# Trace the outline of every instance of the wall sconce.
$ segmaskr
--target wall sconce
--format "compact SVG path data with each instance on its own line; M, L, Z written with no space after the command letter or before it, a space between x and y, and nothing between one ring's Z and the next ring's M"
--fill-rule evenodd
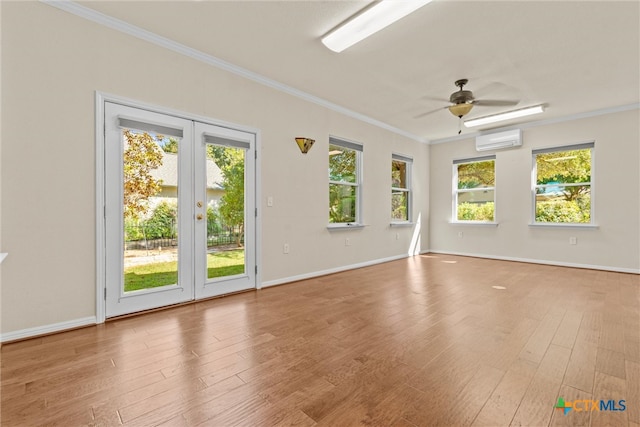
M295 139L302 153L305 154L309 151L313 144L314 144L315 140L308 138L300 137L296 137Z

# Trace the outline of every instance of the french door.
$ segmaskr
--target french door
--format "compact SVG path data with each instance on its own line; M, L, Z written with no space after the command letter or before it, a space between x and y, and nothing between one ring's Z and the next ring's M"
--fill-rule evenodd
M256 264L255 255L255 226L256 210L253 187L246 184L255 182L255 135L241 131L195 122L196 143L195 147L195 188L196 194L195 249L195 298L199 299L256 287L255 286ZM211 194L211 189L219 189L225 193L218 200ZM219 218L210 218L216 212Z
M252 288L256 287L255 228L255 134L109 102L105 102L105 284L106 318Z

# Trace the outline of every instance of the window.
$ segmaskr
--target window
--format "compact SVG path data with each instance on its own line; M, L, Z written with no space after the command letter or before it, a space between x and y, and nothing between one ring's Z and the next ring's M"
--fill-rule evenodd
M486 156L481 158L454 160L453 164L454 168L454 197L453 210L455 221L493 222L495 218L495 156Z
M400 155L392 154L391 175L392 184L391 193L392 197L391 202L391 216L392 222L411 222L411 173L412 159Z
M594 143L581 144L547 149L533 150L533 189L534 223L563 223L592 224L592 154Z
M360 204L361 178L361 158L363 149L362 145L330 137L329 145L329 223L336 224L357 224L361 223Z

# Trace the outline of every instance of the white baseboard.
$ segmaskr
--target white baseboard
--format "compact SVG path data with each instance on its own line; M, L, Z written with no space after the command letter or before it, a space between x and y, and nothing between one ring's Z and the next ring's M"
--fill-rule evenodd
M507 257L503 256L459 252L438 250L430 250L431 253L453 255L492 259L518 262L538 264L587 269L600 270L625 273L640 274L640 269L626 268L585 264L573 263L556 261L532 259L528 258Z
M50 334L81 327L97 324L97 316L91 316L83 318L47 325L36 327L0 334L0 343L36 337L42 335ZM262 287L273 286L334 273L373 265L405 258L410 255L405 254L401 255L354 264L321 271L264 282L262 283Z
M325 270L319 271L273 280L267 281L262 283L262 288L284 284L293 282L317 277L349 270L365 267L410 257L408 254L403 254L386 258L373 260L360 263L343 266Z
M640 269L627 268L563 262L491 255L438 250L432 249L419 252L424 255L430 253L463 256L509 261L568 267L599 270L636 274L640 274ZM88 317L47 325L0 334L0 342L7 342L29 338L97 324L97 316ZM409 257L408 253L395 256L373 260L304 274L263 282L262 287L274 286L317 277L340 272L374 265L397 260Z
M6 342L30 338L42 335L50 334L63 331L86 326L93 325L97 323L95 315L89 317L81 318L63 322L25 329L1 334L0 337L0 342Z

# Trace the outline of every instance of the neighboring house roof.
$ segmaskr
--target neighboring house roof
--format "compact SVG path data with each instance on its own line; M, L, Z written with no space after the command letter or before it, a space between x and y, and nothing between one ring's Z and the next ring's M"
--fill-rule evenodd
M162 187L177 187L178 155L173 153L163 153L163 158L162 165L158 168L151 171L151 175L156 179L162 180ZM207 188L209 189L224 190L221 185L223 177L221 171L214 161L207 158L206 163L206 170Z

